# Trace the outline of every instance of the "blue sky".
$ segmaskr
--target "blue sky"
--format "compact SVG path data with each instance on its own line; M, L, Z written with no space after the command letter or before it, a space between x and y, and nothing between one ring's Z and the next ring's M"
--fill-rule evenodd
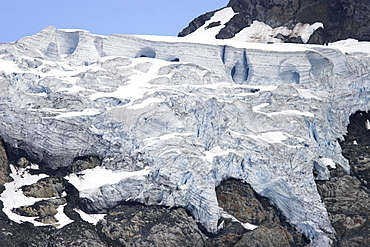
M7 42L11 42L38 32L47 26L51 25L60 28L71 28L84 29L96 34L108 35L113 33L126 34L139 34L162 35L176 36L193 19L201 14L226 6L229 0L72 0L0 0L0 43Z

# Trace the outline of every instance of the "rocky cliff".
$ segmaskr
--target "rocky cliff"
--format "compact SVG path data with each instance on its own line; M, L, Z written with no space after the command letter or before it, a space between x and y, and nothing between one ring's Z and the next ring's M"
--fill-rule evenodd
M185 236L197 234L193 244L205 243L205 236L212 237L229 224L221 222L228 217L238 223L239 229L231 227L230 231L238 231L245 238L233 239L234 243L247 243L249 239L268 234L270 242L279 235L282 243L305 243L305 237L314 246L328 246L334 241L336 232L314 181L330 179L330 169L340 166L345 172L350 173L349 163L342 155L338 139L343 139L351 113L369 110L369 44L349 41L328 46L276 44L254 44L222 40L204 41L187 38L118 35L100 36L81 30L59 30L49 27L39 33L10 44L0 44L0 111L0 134L4 139L11 160L10 175L14 181L3 184L5 189L0 196L6 217L18 223L27 222L43 227L67 227L84 217L96 222L100 230L99 241L128 242L126 228L134 227L139 240L149 244L147 237L158 239L162 230L153 226L164 223L150 219L153 211L130 212L129 208L119 216L112 208L128 203L139 203L149 206L161 206L180 209L169 214L161 208L153 208L155 214L171 220L181 217L188 226ZM257 194L269 202L270 209L261 209L261 217L240 217L227 210L215 188L224 181L232 178L248 183ZM108 213L107 219L118 219L120 224L98 221L96 213ZM141 227L151 226L150 231L143 231L133 226L142 218L149 217ZM281 223L272 213L275 209L287 223ZM204 232L199 232L193 222L199 223ZM44 191L34 191L42 184ZM85 212L73 210L76 205ZM178 234L168 231L168 237ZM253 233L245 233L253 229L259 229ZM292 233L292 227L300 233Z
M287 32L282 30L277 31L271 35L282 42L295 42L302 43L302 37L293 33L299 29L301 24L311 25L318 22L322 23L324 28L318 29L306 42L311 43L322 44L345 39L352 38L364 41L370 41L370 29L368 24L370 20L370 8L367 0L342 0L338 1L316 0L305 0L301 1L295 0L284 1L280 0L230 0L227 7L231 7L236 14L224 23L222 27L214 36L219 39L229 39L234 37L244 29L253 26L254 22L262 22L268 26L262 27L275 29L281 27L285 27L294 32ZM218 10L203 15L193 20L184 30L179 33L179 36L185 36L190 34L200 28L209 28L213 26L220 26L222 23L213 22L213 25L204 27L204 23L212 18Z

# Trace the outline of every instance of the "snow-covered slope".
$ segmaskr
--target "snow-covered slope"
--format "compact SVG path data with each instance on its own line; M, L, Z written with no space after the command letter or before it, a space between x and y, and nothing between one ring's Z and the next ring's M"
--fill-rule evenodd
M370 43L352 42L350 46L340 43L329 46L274 44L258 44L230 41L166 37L114 35L106 37L79 30L59 30L49 27L39 33L10 44L0 44L0 134L8 145L22 150L32 159L49 168L69 167L75 157L92 155L102 158L106 175L96 176L103 168L87 170L77 176L72 174L67 177L80 191L82 209L87 212L101 212L125 200L130 200L150 204L185 207L209 232L217 232L220 213L214 188L224 179L237 178L248 182L260 194L269 198L296 228L312 240L313 245L324 246L330 243L328 236L333 233L326 210L318 195L312 170L319 170L319 179L327 179L329 175L327 165L339 164L349 172L348 162L343 158L337 139L345 134L349 115L359 110L370 110L369 93Z

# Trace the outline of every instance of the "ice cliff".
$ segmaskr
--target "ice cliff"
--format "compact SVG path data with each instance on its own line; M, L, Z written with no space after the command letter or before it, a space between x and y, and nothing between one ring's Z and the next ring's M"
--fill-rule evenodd
M215 187L227 178L236 178L248 182L256 192L268 198L286 216L288 221L312 241L312 245L323 246L330 244L334 231L329 221L326 209L317 191L314 179L327 179L329 175L328 167L339 165L349 172L348 162L342 155L338 140L345 134L350 114L359 110L370 111L370 43L347 41L328 46L280 44L255 44L224 40L205 41L188 38L116 35L100 36L81 30L57 30L53 27L48 27L39 33L12 43L0 44L0 135L10 148L49 169L69 169L75 157L94 156L102 159L102 166L65 177L80 191L80 208L87 212L101 212L125 200L172 207L184 207L210 232L216 233L222 225L218 224L221 212L216 199ZM313 174L313 169L319 171L317 178Z

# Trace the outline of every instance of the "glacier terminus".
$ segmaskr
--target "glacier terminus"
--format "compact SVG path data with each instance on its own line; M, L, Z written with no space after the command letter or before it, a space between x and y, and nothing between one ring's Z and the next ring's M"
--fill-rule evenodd
M15 42L0 44L0 135L9 146L44 169L55 170L70 170L72 162L79 157L98 157L102 162L101 166L66 174L65 178L80 191L79 208L88 213L102 213L123 201L132 201L153 205L185 208L209 233L217 233L222 227L219 221L222 213L217 201L215 189L224 179L235 178L249 183L257 193L268 198L287 219L289 223L311 240L311 246L329 246L335 233L316 188L315 179L324 180L330 178L329 168L339 165L349 174L350 168L348 162L342 155L338 141L345 135L350 115L358 111L370 111L370 43L351 40L336 42L327 46L300 44L268 44L240 42L233 40L205 40L188 37L171 37L120 35L101 36L82 30L57 29L50 26L38 33ZM4 203L4 210L12 220L14 212L3 193L0 198ZM313 173L314 169L318 171L317 177Z

